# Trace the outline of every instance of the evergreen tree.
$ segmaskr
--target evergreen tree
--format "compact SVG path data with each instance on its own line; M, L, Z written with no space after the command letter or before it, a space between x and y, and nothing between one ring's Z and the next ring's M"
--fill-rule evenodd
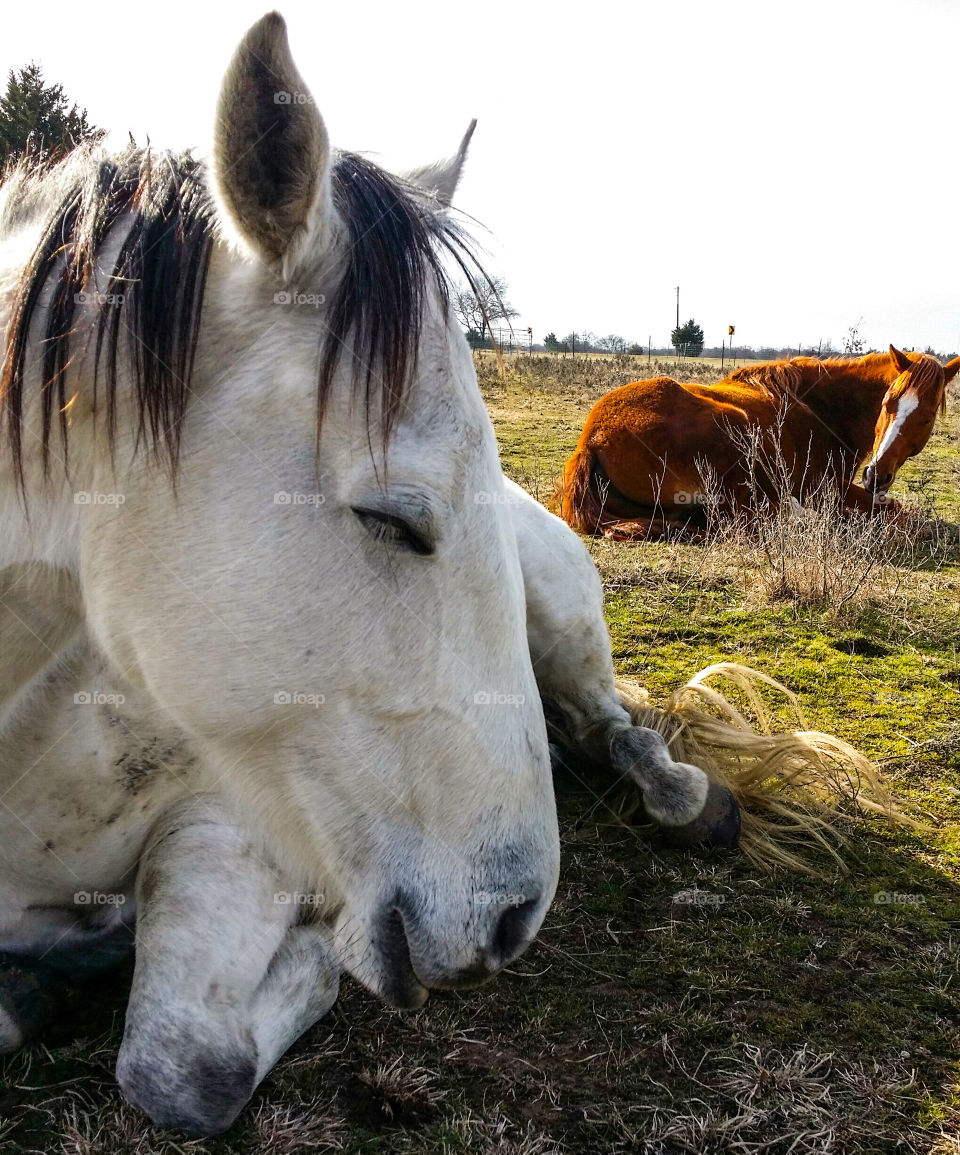
M704 334L702 329L692 317L687 323L673 330L671 334L671 342L679 355L684 356L697 357L701 355L704 347Z
M45 84L40 65L31 62L17 73L10 71L5 92L0 98L0 165L16 160L30 149L38 149L52 157L62 156L83 141L100 139L104 132L89 123L86 110L69 103L62 86Z

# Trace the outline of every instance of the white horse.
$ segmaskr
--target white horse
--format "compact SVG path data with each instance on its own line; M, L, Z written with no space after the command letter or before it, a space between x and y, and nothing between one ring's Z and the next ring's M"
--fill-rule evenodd
M323 123L292 61L281 17L268 14L246 34L223 80L210 170L186 156L80 151L50 171L14 170L0 193L0 328L6 334L0 396L8 442L0 466L0 1050L15 1050L55 1012L60 987L137 951L117 1076L124 1094L157 1123L200 1134L226 1129L283 1051L333 1004L343 969L393 1006L418 1007L430 990L483 982L534 938L556 888L559 848L542 695L593 758L639 781L650 815L690 841L736 842L737 804L695 767L673 762L657 734L633 725L616 692L598 577L583 544L561 523L503 478L466 343L449 314L444 258L471 269L469 254L447 210L467 151L402 181L349 154L331 154Z

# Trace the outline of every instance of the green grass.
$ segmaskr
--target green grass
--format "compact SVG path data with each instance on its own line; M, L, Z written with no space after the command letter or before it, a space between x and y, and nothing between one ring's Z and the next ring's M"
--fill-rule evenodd
M189 1143L150 1130L120 1099L111 1073L122 1024L124 986L112 976L44 1041L6 1064L0 1100L0 1152L436 1152L921 1152L956 1153L960 1119L960 568L954 559L896 575L896 585L871 591L846 613L763 599L735 566L694 546L590 544L607 587L606 610L618 672L638 677L659 701L702 666L727 657L756 666L797 691L813 725L837 733L880 761L887 780L931 820L932 829L918 833L864 821L844 854L851 872L841 876L824 860L815 876L760 873L735 854L682 852L667 848L651 829L618 824L599 784L566 776L557 782L563 854L559 892L538 941L509 971L478 992L433 995L424 1010L407 1016L385 1010L348 980L335 1010L279 1064L233 1130L221 1140ZM608 376L565 381L482 378L507 472L545 498L596 395L616 382ZM948 522L959 520L956 414L903 476L902 489L921 490ZM696 904L675 899L693 887L707 898ZM908 901L877 903L877 893L907 896Z

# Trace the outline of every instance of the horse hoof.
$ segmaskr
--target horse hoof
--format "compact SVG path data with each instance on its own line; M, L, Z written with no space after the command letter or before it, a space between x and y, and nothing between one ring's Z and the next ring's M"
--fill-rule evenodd
M123 1096L132 1105L143 1111L155 1126L180 1132L191 1137L207 1137L221 1134L231 1126L252 1095L257 1085L257 1066L255 1057L249 1053L227 1051L221 1055L182 1046L175 1055L167 1055L161 1051L147 1055L140 1054L125 1040L121 1046L116 1068L116 1075Z
M740 807L731 791L711 780L703 809L695 820L685 825L670 827L661 827L662 833L670 845L683 848L701 845L730 849L737 846L741 827Z

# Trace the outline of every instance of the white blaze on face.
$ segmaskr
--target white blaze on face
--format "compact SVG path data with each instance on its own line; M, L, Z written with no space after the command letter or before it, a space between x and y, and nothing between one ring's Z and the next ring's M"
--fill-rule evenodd
M898 402L896 416L888 427L883 439L872 460L869 464L874 465L888 452L899 436L907 419L917 408L919 404L919 398L915 390L901 396Z

